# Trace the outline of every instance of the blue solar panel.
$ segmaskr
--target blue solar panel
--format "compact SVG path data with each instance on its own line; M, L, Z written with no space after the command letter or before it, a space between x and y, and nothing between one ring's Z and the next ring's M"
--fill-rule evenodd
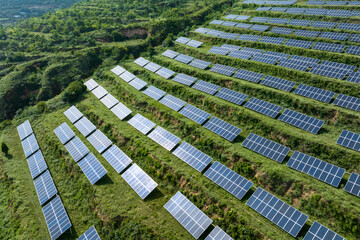
M149 87L143 91L143 93L152 98L158 101L158 100L166 94L167 93L153 86L151 86Z
M182 54L181 54L176 57L174 59L183 63L187 64L193 60L195 58Z
M335 40L345 41L350 35L349 33L343 33L327 32L322 32L319 37L319 38L323 38Z
M272 28L270 32L280 34L284 34L288 35L292 33L293 31L294 33L294 29L289 28L285 28L276 27Z
M82 118L74 124L76 128L80 131L82 135L86 137L90 134L96 130L96 126L89 120L85 117Z
M359 72L354 72L350 73L346 80L347 81L356 83L360 84L360 72L358 71Z
M347 148L349 148L360 152L360 134L346 130L343 130L336 143Z
M144 134L146 134L156 126L156 124L139 114L137 114L129 120L128 123Z
M345 52L351 54L356 55L360 55L360 48L359 46L355 46L349 45L351 46L348 46Z
M110 139L108 139L99 129L97 130L89 136L87 138L88 140L99 153L103 153L106 149L112 145L112 143Z
M296 84L295 82L290 81L283 79L267 75L261 82L261 84L271 87L289 92L291 91Z
M101 239L98 234L94 226L93 226L89 229L82 235L76 240L101 240Z
M234 239L230 237L227 233L223 231L220 227L216 226L205 239L206 240L232 240Z
M298 36L309 37L315 38L319 36L320 32L316 31L302 30L296 30L293 34Z
M294 169L307 174L317 179L335 187L338 187L343 176L345 172L345 169L340 168L336 166L321 160L306 154L296 151L295 151L286 165Z
M276 161L280 163L282 163L286 156L290 150L291 149L282 145L267 139L257 135L253 133L250 133L250 134L245 140L242 144L242 146L262 155Z
M44 204L54 196L56 195L58 191L57 190L51 176L49 171L44 172L44 173L34 180L34 184L40 204L41 205L43 205Z
M192 66L203 70L207 68L210 64L211 66L211 62L209 62L197 59L194 59L190 64L189 62L189 66Z
M229 52L229 50L224 48L218 47L213 47L207 52L211 53L223 55L227 55Z
M192 88L196 89L203 92L213 95L221 88L220 86L207 82L200 80L194 84Z
M194 83L197 79L197 78L184 74L180 73L176 75L173 79L173 81L183 84L187 86L189 86Z
M117 105L112 108L111 109L112 112L121 120L125 119L126 117L130 115L132 111L123 104L120 101Z
M159 102L172 109L176 111L179 111L186 103L186 102L169 94L166 95L166 96L162 98Z
M182 142L180 146L175 149L173 153L175 155L189 165L201 173L210 163L212 160L212 158L199 150L186 142Z
M26 121L17 127L18 132L20 137L20 140L22 140L29 136L29 135L33 133L32 127L31 126L29 120L26 120Z
M255 41L255 42L259 40L262 37L258 35L253 35L243 34L239 36L238 39L238 40L249 41Z
M252 54L251 53L247 53L242 51L233 51L229 53L228 56L231 57L237 58L240 59L249 60L252 56Z
M179 113L192 120L200 124L201 124L207 120L210 116L211 114L208 113L204 111L189 104L187 104Z
M316 42L312 48L313 49L326 51L335 52L339 52L339 53L343 51L346 46L342 44L325 43L321 42Z
M75 136L75 134L69 126L65 123L62 124L54 130L55 133L61 142L63 144L67 143L70 140Z
M220 163L216 161L205 173L204 175L240 200L244 197L244 196L249 190L253 184L253 183L248 180L230 169Z
M230 76L238 69L231 67L219 64L215 64L210 70L210 71L214 72L228 76Z
M124 152L115 145L113 145L105 152L102 155L113 168L119 173L121 173L132 161Z
M169 151L171 151L181 140L180 138L171 133L164 129L159 126L149 134L148 137L163 147Z
M326 227L315 221L312 225L311 227L304 238L304 240L347 240Z
M241 105L248 97L249 96L244 94L225 88L221 88L219 92L214 96L216 96L223 99L236 104L239 105Z
M360 175L355 173L352 173L345 186L344 190L358 197L360 197Z
M72 122L70 123L73 123L80 119L83 115L75 106L73 106L71 107L64 112L65 116Z
M84 144L78 137L76 137L73 139L65 145L65 147L68 151L76 163L77 162L89 153L89 150Z
M259 42L265 43L276 44L280 45L283 44L286 39L285 38L271 37L269 37L265 36L261 38Z
M324 102L328 103L331 101L335 94L334 92L329 91L314 87L302 84L301 84L295 89L294 93L299 95L307 97L318 100Z
M333 103L334 104L338 106L340 106L349 109L354 110L360 112L360 98L358 98L342 94L339 94Z
M320 129L324 123L324 121L305 115L289 109L286 109L283 114L279 117L279 120L287 123L304 130L312 133L317 134Z
M298 47L303 48L309 49L314 43L315 42L309 41L299 40L293 39L289 39L283 44L286 46Z
M239 69L233 76L233 77L257 83L261 81L261 79L265 76L264 74L258 73L243 69Z
M92 185L94 184L102 178L107 172L106 170L97 159L93 154L94 153L89 153L88 155L81 160L78 164L85 175L88 179Z
M254 97L253 97L243 106L245 107L260 113L268 116L272 118L275 118L279 113L282 109L282 107L270 103L256 98Z
M21 142L22 144L23 150L26 158L27 158L37 151L39 148L39 146L36 139L34 134L32 134L26 138Z
M308 216L304 214L271 194L259 187L249 199L246 204L253 209L275 224L294 237L296 237L302 228L305 224L308 218Z
M233 141L242 130L222 120L215 117L212 117L209 121L205 123L204 127L215 133L224 138L230 141Z
M27 157L27 161L30 171L31 175L33 179L35 178L47 169L47 165L41 151L37 151L37 152L28 158Z

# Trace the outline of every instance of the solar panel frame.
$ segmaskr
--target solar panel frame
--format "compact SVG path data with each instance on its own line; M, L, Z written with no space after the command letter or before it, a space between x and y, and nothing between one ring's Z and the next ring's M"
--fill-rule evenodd
M147 134L156 126L156 124L144 117L140 114L138 113L128 121L128 123L141 132L146 135Z
M187 86L191 86L197 79L198 78L194 77L184 74L180 73L176 75L172 80L181 84L183 84Z
M166 150L171 151L181 140L181 139L168 131L159 126L158 125L148 136L148 137L166 149Z
M358 98L342 94L339 94L333 103L335 105L339 106L352 110L360 112L360 98Z
M148 85L148 83L136 77L136 78L129 82L129 85L140 91L142 89Z
M322 102L329 103L335 95L337 93L329 91L314 87L303 84L300 84L295 90L294 92L295 94L303 96L317 100Z
M100 99L106 95L108 94L107 90L105 90L100 84L99 86L91 91L98 99Z
M110 109L116 105L118 102L119 104L119 100L117 100L113 95L109 94L108 94L100 100L108 109Z
M77 240L101 240L101 239L96 230L94 226L93 226L87 230L84 234L80 236Z
M175 73L175 72L171 70L164 67L162 67L157 71L155 73L161 76L166 79L168 79L174 75Z
M47 170L37 178L34 180L34 184L37 195L41 206L43 205L48 201L54 196L58 193L57 189L54 183L49 171Z
M207 93L211 95L214 95L221 87L217 85L207 82L200 80L199 80L191 87L193 88L203 92Z
M17 127L17 130L21 141L25 139L27 137L33 133L33 130L29 121L30 120L26 120L26 121L22 123L22 124Z
M346 239L342 237L326 227L315 221L310 228L306 234L304 238L304 240L325 240L329 239L338 240L344 240Z
M103 166L98 160L93 153L90 153L77 163L85 175L92 185L93 185L97 182L104 176L107 174L107 171Z
M132 158L131 160L120 148L115 145L112 145L109 149L105 151L102 155L105 159L116 171L116 172L120 173L126 169L132 162Z
M194 147L185 141L173 151L173 154L192 167L196 170L201 173L211 162L212 161L212 157L211 157Z
M99 153L102 153L112 145L112 141L106 137L107 136L98 129L97 130L87 137L87 139L92 145Z
M323 120L320 120L292 110L288 109L287 108L279 118L278 117L279 120L299 128L312 133L316 135L322 126L323 126L324 122Z
M172 94L168 94L164 96L159 102L172 109L176 111L179 111L185 104L186 106L186 102L178 98L171 95Z
M204 70L209 66L211 65L211 62L204 61L199 59L195 59L189 63L189 66L191 66Z
M239 135L242 130L239 128L216 117L212 117L210 120L205 123L204 127L218 135L230 141L232 141Z
M85 82L84 84L87 88L90 92L91 91L95 89L95 88L99 86L99 85L95 80L91 78L91 79Z
M344 188L344 190L358 197L360 197L360 175L353 172L347 182Z
M233 240L233 238L232 238L224 231L220 228L221 227L216 226L205 239L206 240Z
M65 122L60 125L60 126L55 129L54 128L54 133L55 133L61 142L63 144L67 143L70 140L74 137L75 137L75 134L69 126Z
M291 91L296 84L296 83L291 81L267 75L261 82L261 84L271 87L289 92Z
M344 129L340 135L336 143L347 148L352 149L356 151L360 152L360 134L346 130Z
M248 95L243 94L229 89L227 88L221 88L219 92L217 92L215 96L220 98L238 105L241 105L248 97Z
M83 117L83 114L74 106L72 106L64 112L64 115L69 119L71 123L74 123L82 117Z
M37 177L48 168L42 153L41 151L38 151L36 152L28 158L27 157L27 161L32 178L33 179L35 179Z
M151 85L152 86L150 86L142 92L146 95L152 98L157 101L161 98L166 94L166 92L159 89Z
M30 157L33 154L38 150L40 149L40 148L33 132L32 134L23 140L21 141L24 153L26 158Z
M150 61L142 57L137 58L139 59L134 60L134 64L135 63L140 66L143 67L150 62Z
M86 137L96 130L96 127L88 118L84 117L74 124L75 126L80 132L84 137Z
M198 108L191 105L192 104L187 104L186 106L179 111L179 113L188 118L202 125L202 124L212 115Z
M80 139L76 136L71 141L66 144L65 143L65 148L66 148L70 155L74 160L76 162L78 162L80 160L90 152L90 151Z
M279 106L268 102L263 100L258 99L258 98L253 97L245 103L244 107L255 111L270 117L273 118L275 118L280 112L283 108Z

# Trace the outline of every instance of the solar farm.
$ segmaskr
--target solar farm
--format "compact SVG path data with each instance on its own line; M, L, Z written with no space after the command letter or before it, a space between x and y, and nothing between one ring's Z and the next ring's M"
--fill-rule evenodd
M360 239L360 20L360 1L268 1L246 0L234 4L231 8L199 25L193 26L172 39L170 46L159 45L150 53L146 51L123 59L116 64L107 66L91 77L82 80L86 93L76 102L59 106L46 115L23 117L12 132L15 137L7 139L23 150L13 154L18 161L22 161L22 179L33 188L27 190L39 231L49 239L110 239L105 218L110 218L116 222L119 229L136 217L139 225L149 226L147 239L191 239L220 240L243 239L337 239ZM126 233L115 232L116 239L127 239Z

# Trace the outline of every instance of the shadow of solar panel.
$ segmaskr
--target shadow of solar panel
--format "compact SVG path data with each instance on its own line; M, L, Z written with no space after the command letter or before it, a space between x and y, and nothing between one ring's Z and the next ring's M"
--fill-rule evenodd
M108 94L100 100L108 109L110 109L116 105L119 101L112 95L110 94Z
M129 120L128 123L138 130L144 134L146 134L156 126L156 124L139 114L137 114Z
M259 22L264 23L266 22L271 18L267 17L254 17L249 21L252 22Z
M286 10L286 13L293 14L301 14L305 12L306 10L306 8L290 8Z
M229 57L233 57L235 58L249 60L252 56L254 54L244 52L242 51L231 51L228 55Z
M279 120L304 130L310 132L316 135L324 123L324 121L305 115L289 109L286 109L283 114L279 117Z
M267 75L269 76L265 76L265 77L261 82L261 84L271 87L289 92L291 91L296 84L295 82L290 81L283 79L271 76Z
M125 119L126 117L130 115L132 111L123 104L120 101L115 107L111 108L111 111L121 120Z
M70 140L75 136L75 134L69 126L64 122L58 127L54 130L54 132L57 136L61 142L63 144L67 143Z
M230 39L234 40L238 38L239 36L239 34L233 33L224 33L220 34L219 38L228 39Z
M328 11L327 9L326 16L337 17L350 17L352 14L353 13L349 10L333 10L329 9Z
M299 95L307 97L324 102L328 103L331 101L335 94L334 92L329 91L314 87L302 84L301 84L295 89L294 93Z
M359 55L360 55L360 47L358 46L348 46L345 52L350 54Z
M84 83L84 84L87 88L90 92L91 91L95 89L95 88L99 86L97 82L96 82L92 79L89 80Z
M91 91L98 99L100 99L106 95L107 94L108 94L107 90L106 90L101 86L99 85L98 87Z
M190 40L192 41L189 41L186 45L197 48L201 46L203 43L203 42L198 41L194 40Z
M150 61L142 57L140 57L133 62L140 66L143 67L150 62Z
M210 70L210 71L214 72L228 76L230 76L238 69L231 67L219 64L215 64Z
M127 71L124 72L124 73L119 76L122 80L123 79L126 83L127 81L127 83L136 78L137 77L133 74Z
M65 143L65 147L74 160L76 162L77 162L89 153L89 150L81 140L76 136L76 137L66 144Z
M360 31L360 24L343 23L339 23L339 24L336 29L342 29L347 30Z
M342 94L339 94L333 103L335 105L360 112L360 98L358 98Z
M82 235L76 240L101 240L101 239L96 230L94 226L93 226L89 229Z
M344 240L346 239L342 237L326 227L315 221L307 233L304 238L304 240L331 240L329 239L338 240Z
M197 59L194 59L190 64L189 62L189 66L192 66L203 70L207 68L211 63L209 62Z
M360 152L360 134L352 132L347 130L343 130L336 143L347 148L349 148Z
M113 168L119 173L121 173L128 165L132 163L132 160L120 149L115 145L113 145L106 151L102 154L102 155Z
M286 34L288 35L292 33L293 31L294 33L294 29L289 28L285 28L276 27L272 28L270 32L280 34Z
M284 43L283 42L287 39L282 38L272 37L270 37L265 36L261 38L259 42L265 43L278 44L280 45Z
M244 196L249 190L253 184L253 183L248 180L230 169L220 163L216 161L205 173L204 175L224 189L240 200L244 197Z
M213 95L221 88L220 86L210 83L200 80L194 84L192 88L196 89L203 92Z
M298 36L309 37L315 38L319 36L320 32L316 31L302 30L296 30L293 34Z
M324 43L322 42L315 42L314 46L311 48L313 49L326 51L335 52L342 52L346 46L341 44Z
M173 81L183 84L187 86L189 86L194 83L197 79L197 78L184 74L180 73L176 75L173 79Z
M175 73L175 72L171 70L164 67L162 67L155 73L161 76L166 79L167 79L174 75Z
M168 49L167 51L166 49L166 51L162 53L162 55L168 57L172 59L179 55L179 53Z
M223 49L225 49L231 51L235 51L240 49L241 47L240 46L225 44L224 44L220 47Z
M93 154L94 153L90 153L82 159L78 164L85 175L88 179L92 185L96 183L98 181L105 175L106 175L107 171L101 164Z
M272 222L294 237L296 237L302 228L305 224L308 218L308 216L302 213L288 204L279 199L266 191L259 187L249 199L246 204L253 209Z
M252 97L249 101L248 100L244 106L245 107L255 111L268 116L272 118L274 118L279 114L282 109L282 107L270 103L256 98L254 97Z
M188 43L191 39L183 37L180 37L174 41L180 43L184 44Z
M193 60L195 58L182 54L181 54L176 57L174 59L183 63L187 64Z
M360 71L356 72L354 72L350 73L346 80L347 81L351 82L358 83L360 84Z
M241 23L238 23L238 24L234 26L238 28L248 29L253 26L253 24Z
M243 69L239 69L233 76L233 77L245 80L252 82L258 83L265 75L263 74L250 71Z
M280 163L282 163L286 156L290 150L291 149L282 145L267 139L252 133L250 133L250 134L245 140L242 144L242 146L262 155L276 161Z
M233 141L242 130L218 118L214 117L213 116L210 120L205 123L204 127L218 135L230 141Z
M71 107L64 112L65 116L72 122L70 123L73 123L80 119L83 115L75 106L73 106Z
M85 117L84 117L78 121L74 124L76 128L80 131L82 135L86 137L96 130L96 126L89 120Z
M28 158L27 157L27 162L29 167L32 178L33 179L40 175L43 172L47 169L47 165L45 161L41 151L38 151L36 152Z
M45 172L36 179L34 180L34 184L40 204L41 205L45 204L48 200L50 200L53 196L57 194L58 191L57 190L51 176L49 171L48 170Z
M182 109L181 109L179 113L192 120L200 124L202 124L212 115L204 111L189 104L188 104Z
M97 130L89 136L87 138L88 140L99 153L103 153L106 149L110 147L112 144L111 140L109 140L99 129Z
M26 138L21 142L22 144L23 150L26 158L28 158L29 157L39 149L39 146L36 139L34 134L32 134Z
M179 111L186 103L186 102L169 94L166 95L166 96L162 98L159 102L172 109L176 111Z
M216 96L223 99L236 104L239 105L241 105L248 97L249 96L244 94L225 88L221 88L219 92L214 96Z
M286 24L289 20L290 19L278 18L272 18L266 23L277 24Z
M135 78L135 79L129 82L129 86L130 85L136 89L140 91L140 90L144 88L148 83L138 78Z
M232 240L234 239L230 237L227 233L223 231L220 227L216 226L205 239L206 240Z
M169 151L171 151L181 140L180 138L176 136L164 129L159 126L149 134L148 137L163 147Z
M152 72L155 72L161 68L161 66L155 63L151 62L148 63L148 64L144 66L144 68Z
M259 40L262 37L258 35L253 35L244 34L240 35L237 39L237 40L250 41L255 41L255 42Z
M223 55L227 55L229 52L229 50L219 47L213 47L207 52L211 53Z
M289 25L302 26L309 26L312 21L310 20L299 20L294 19L290 20L287 24Z
M26 120L26 121L22 123L22 124L17 127L18 135L19 133L20 140L22 140L29 136L29 135L33 133L33 130L30 124L29 120Z
M152 98L158 101L158 100L166 94L167 93L153 86L151 86L149 87L143 91L143 93Z
M226 21L224 22L220 25L232 27L236 25L237 23L236 22Z
M182 142L181 145L174 150L173 154L192 167L201 173L211 162L212 158L199 150L186 142Z
M138 165L134 163L133 165L122 174L122 176L124 179L137 194L143 199L144 199L156 188L158 184L143 171Z
M337 40L345 41L350 35L349 33L342 33L326 32L322 32L319 37L320 38L324 38L328 39Z
M125 72L126 70L123 68L119 66L117 66L111 70L112 72L118 76Z
M343 176L345 172L345 169L341 168L306 154L296 151L295 151L286 165L294 169L309 175L317 179L335 187L338 187Z
M212 220L208 217L198 208L190 201L183 195L179 191L163 206L195 239L198 239L212 223Z
M351 173L351 175L346 184L344 190L358 197L360 197L360 175L355 173Z
M259 25L252 25L254 26L250 27L251 30L260 31L265 31L271 26Z
M319 21L316 21L312 22L310 26L312 27L323 28L333 28L339 23L335 22L331 22Z
M304 48L309 49L314 43L315 42L307 41L293 39L289 39L283 44L286 46L290 46Z
M49 232L51 239L54 240L58 238L67 230L71 227L71 223L69 218L63 205L59 196L56 196L55 198L42 208L43 213Z
M288 59L283 59L285 60L281 60L277 65L283 67L285 67L301 71L305 71L307 70L309 66L308 65L310 64L304 64L304 62L302 62L294 60Z

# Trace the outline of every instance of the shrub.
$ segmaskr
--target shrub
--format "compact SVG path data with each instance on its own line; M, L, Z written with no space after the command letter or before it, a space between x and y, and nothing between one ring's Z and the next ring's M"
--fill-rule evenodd
M63 94L63 97L64 101L69 101L69 102L73 101L79 97L86 89L85 85L84 85L79 81L73 81L75 82L71 82L67 88L65 90Z

